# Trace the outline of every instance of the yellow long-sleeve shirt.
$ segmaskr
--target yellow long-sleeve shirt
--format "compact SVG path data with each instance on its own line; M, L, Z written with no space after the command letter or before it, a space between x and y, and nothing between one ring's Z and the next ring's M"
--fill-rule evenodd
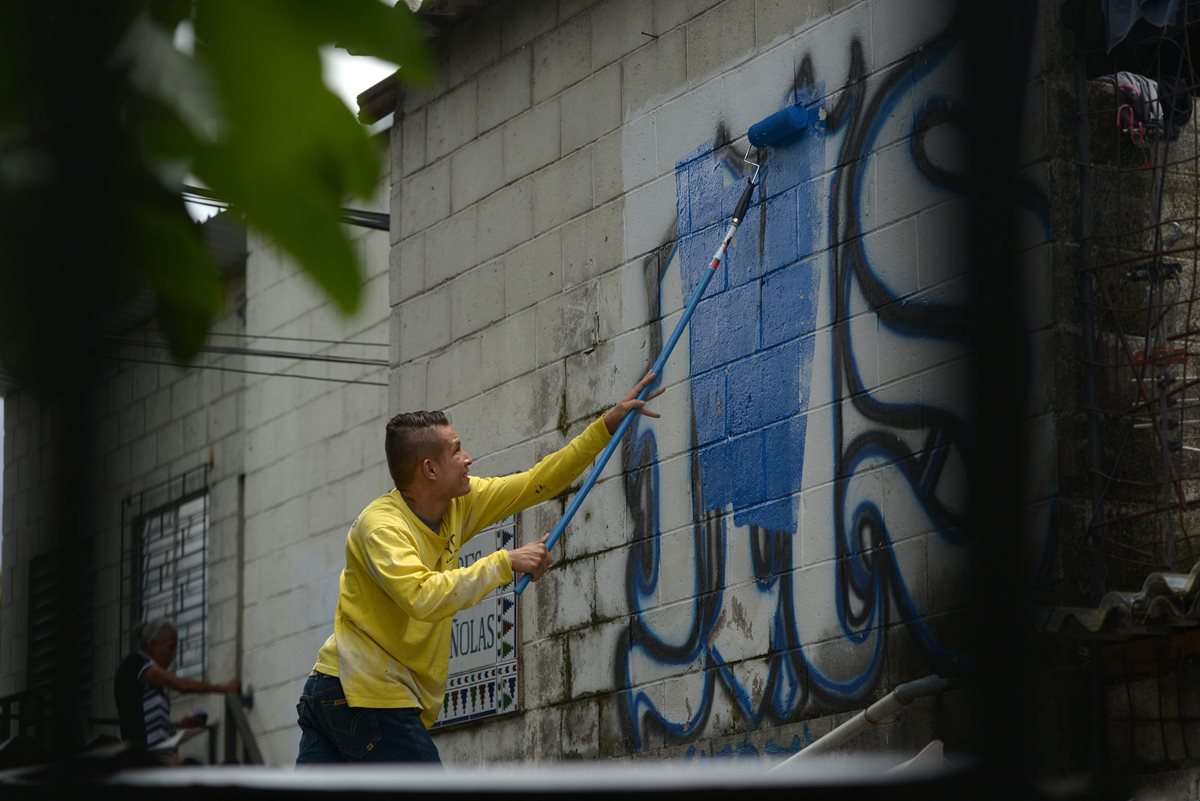
M349 706L377 708L420 708L425 727L433 726L442 704L448 669L453 614L478 602L489 592L514 579L507 551L499 550L465 568L456 567L461 546L484 528L519 511L552 498L566 488L609 442L610 436L601 418L565 446L525 472L494 478L471 477L469 493L451 501L438 532L432 531L394 490L374 500L360 514L349 531L332 634L319 651L314 670L339 677Z

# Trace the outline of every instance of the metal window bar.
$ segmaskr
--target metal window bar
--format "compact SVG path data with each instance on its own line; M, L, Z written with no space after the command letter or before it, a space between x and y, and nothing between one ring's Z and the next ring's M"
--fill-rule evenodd
M205 465L126 499L123 512L125 537L122 562L122 607L125 611L123 641L131 648L135 646L134 633L139 623L159 617L171 618L179 631L179 643L175 672L181 676L198 679L204 677L207 661L207 583L208 469Z

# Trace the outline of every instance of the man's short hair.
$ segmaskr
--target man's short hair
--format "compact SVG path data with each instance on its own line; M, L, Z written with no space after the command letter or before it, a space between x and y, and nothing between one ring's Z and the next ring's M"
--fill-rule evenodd
M390 419L386 426L385 449L389 471L397 489L403 489L410 483L418 464L426 458L438 459L445 442L436 429L450 425L446 415L440 411L417 411L397 414Z
M141 625L137 632L139 649L144 650L152 644L164 642L171 636L178 636L177 628L172 621L167 618L157 618Z

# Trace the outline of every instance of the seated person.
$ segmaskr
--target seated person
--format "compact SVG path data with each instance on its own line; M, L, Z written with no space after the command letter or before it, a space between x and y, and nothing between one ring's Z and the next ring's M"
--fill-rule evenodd
M126 657L118 668L114 686L122 739L137 747L146 749L167 764L181 764L175 741L176 728L202 730L207 715L189 715L173 723L171 719L171 705L166 693L167 688L182 693L210 693L241 692L238 680L217 684L176 676L169 668L175 659L178 643L178 629L169 619L160 618L145 624L140 628L138 636L140 650Z

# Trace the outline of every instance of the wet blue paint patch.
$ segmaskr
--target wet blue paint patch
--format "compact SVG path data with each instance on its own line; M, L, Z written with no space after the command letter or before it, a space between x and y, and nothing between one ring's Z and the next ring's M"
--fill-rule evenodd
M697 444L702 446L723 438L726 432L725 413L726 377L723 369L692 377L693 418L696 426Z
M800 340L792 340L772 349L759 352L731 364L728 371L727 404L727 422L730 435L739 434L759 429L799 413Z
M762 325L761 341L764 347L770 347L812 333L815 327L815 315L799 315L795 313L797 307L815 306L818 299L821 268L817 260L813 259L796 264L767 276L763 284L761 321Z
M770 168L761 176L770 190L764 202L760 189L726 256L720 276L714 276L689 325L690 371L698 443L702 498L705 510L732 507L736 525L754 525L775 531L795 532L796 520L788 495L798 492L802 481L806 420L820 275L816 261L797 261L811 251L820 233L815 222L827 188L815 175L824 159L824 135L814 128L769 154ZM685 303L704 276L746 182L739 167L701 148L677 165L676 179L682 287Z
M794 263L797 250L797 212L798 192L791 191L770 198L763 204L756 202L748 211L746 219L739 227L731 247L728 262L728 285L735 286L758 280L765 274ZM761 225L764 204L766 211L766 226Z
M760 320L759 285L753 284L720 293L712 298L700 301L689 325L692 375L696 375L711 369L751 355L759 348L761 324Z

